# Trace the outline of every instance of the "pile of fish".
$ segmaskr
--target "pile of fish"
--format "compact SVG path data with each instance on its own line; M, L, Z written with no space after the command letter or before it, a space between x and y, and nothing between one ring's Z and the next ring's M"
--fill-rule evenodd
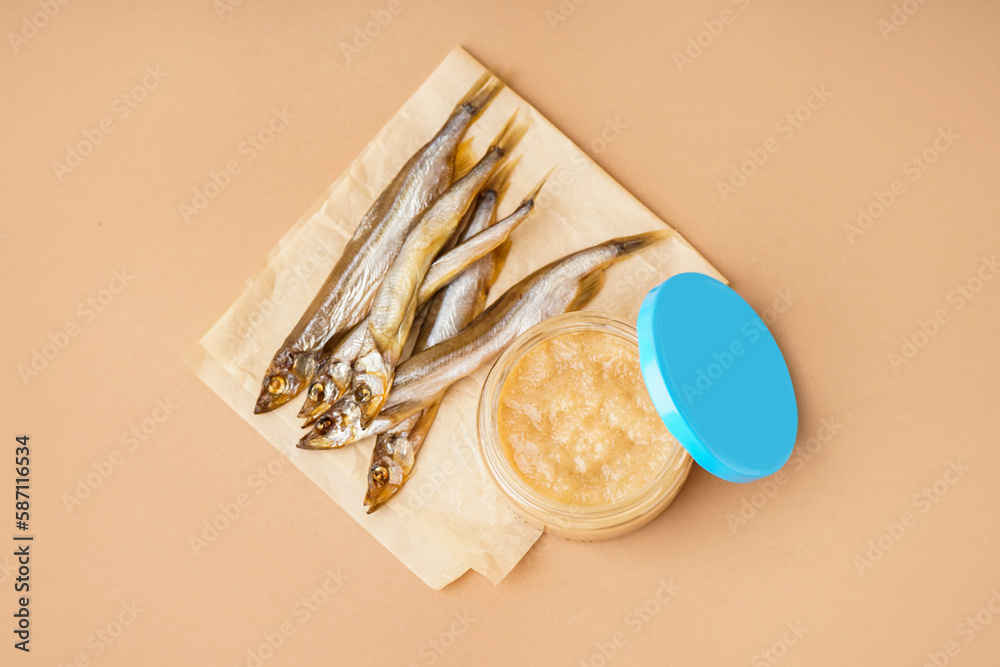
M544 319L585 306L603 285L604 268L665 238L672 232L666 230L613 239L559 259L524 278L484 310L489 290L501 271L510 246L509 234L529 216L545 179L527 194L512 213L498 220L498 208L518 160L509 156L527 129L511 117L478 161L474 160L464 134L505 85L487 73L464 95L438 133L409 159L365 214L328 278L269 364L254 411L259 414L280 407L305 390L306 400L299 413L310 430L297 444L301 449L333 449L376 435L364 502L369 513L385 504L408 479L447 387L496 357L514 338Z

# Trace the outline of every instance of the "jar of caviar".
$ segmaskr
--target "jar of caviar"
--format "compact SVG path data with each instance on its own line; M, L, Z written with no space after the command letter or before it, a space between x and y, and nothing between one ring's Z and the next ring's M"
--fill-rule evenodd
M568 313L542 322L516 339L493 364L480 397L478 425L482 455L496 483L515 507L551 534L573 539L592 540L617 536L639 528L662 512L680 491L694 462L728 481L749 482L776 472L790 456L797 429L797 410L791 380L781 352L764 323L741 297L722 283L703 274L687 273L672 277L646 295L635 324L611 315L593 312Z

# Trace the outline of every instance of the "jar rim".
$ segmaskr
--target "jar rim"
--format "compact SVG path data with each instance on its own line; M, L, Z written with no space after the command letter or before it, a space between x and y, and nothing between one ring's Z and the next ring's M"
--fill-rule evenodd
M500 355L489 370L480 398L477 417L480 447L489 470L502 489L515 503L532 513L541 513L559 522L608 521L618 518L627 519L629 515L655 505L664 496L674 493L686 479L686 470L691 464L691 456L676 439L674 449L659 469L643 487L626 497L610 503L591 505L570 504L553 499L538 491L519 475L505 455L496 428L496 416L501 391L507 377L523 356L538 345L558 336L586 330L598 330L626 341L638 351L638 337L634 324L620 317L597 311L580 311L558 315L533 326L515 339Z

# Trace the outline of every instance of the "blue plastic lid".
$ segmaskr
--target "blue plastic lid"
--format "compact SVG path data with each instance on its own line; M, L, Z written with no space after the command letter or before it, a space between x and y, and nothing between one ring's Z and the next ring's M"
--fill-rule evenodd
M750 482L775 473L788 460L795 442L798 422L795 396L787 366L775 340L759 316L736 292L714 278L696 272L675 275L649 292L642 303L637 322L641 369L651 400L670 432L702 467L718 477L735 482Z

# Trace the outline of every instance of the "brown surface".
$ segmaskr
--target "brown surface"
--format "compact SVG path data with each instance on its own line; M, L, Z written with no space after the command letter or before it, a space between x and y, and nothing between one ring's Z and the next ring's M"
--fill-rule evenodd
M609 664L919 664L950 648L949 665L989 665L1000 649L1000 619L987 609L976 626L967 623L1000 589L996 470L999 281L991 280L961 310L947 295L997 251L998 6L989 2L928 3L885 40L877 23L894 12L890 2L851 7L778 3L585 3L553 29L545 14L560 3L404 3L382 32L347 63L339 45L391 3L243 3L222 16L205 0L144 7L122 3L69 3L15 53L9 42L0 60L6 101L0 110L3 157L0 234L4 383L2 438L31 433L33 459L33 651L29 659L4 645L2 663L70 664L81 653L94 664L243 664L269 633L292 632L266 664L600 664L600 646L621 642ZM272 246L456 43L505 74L513 86L655 211L675 226L762 312L784 292L795 298L772 325L793 369L801 404L800 449L783 482L747 523L732 528L726 518L765 487L731 485L697 470L666 514L633 536L589 545L544 538L497 588L475 573L434 594L289 465L263 483L257 472L275 458L274 450L194 377L182 358L257 269ZM202 213L185 223L178 207L231 159L242 169ZM843 227L897 178L906 189L888 211L852 244ZM106 116L115 130L60 182L51 165ZM771 136L779 150L725 201L715 184ZM681 73L671 57L727 7L735 20ZM26 387L16 370L71 320L81 329ZM948 319L912 360L894 370L887 357L941 308ZM903 164L949 127L961 137L914 183ZM252 162L238 150L241 141L267 124L276 106L294 118ZM68 512L61 498L117 450L119 464L83 504ZM146 67L160 67L168 76L123 120L112 102L141 81ZM790 138L774 125L807 99L814 85L833 94ZM196 556L189 540L226 505L245 500L238 517ZM177 406L133 452L123 434L153 413L158 399ZM122 269L135 278L90 322L86 304ZM144 610L109 647L96 637L133 599ZM958 461L969 468L935 503L914 498ZM35 2L17 1L0 10L5 34L40 9ZM345 579L315 612L297 604L322 586L328 569ZM14 604L7 559L0 573L0 613L9 620ZM890 550L860 574L855 559L881 538ZM825 418L838 424L836 436L807 453ZM608 144L597 142L609 119L627 126ZM665 607L654 600L662 581L679 585ZM645 602L657 614L634 615Z

